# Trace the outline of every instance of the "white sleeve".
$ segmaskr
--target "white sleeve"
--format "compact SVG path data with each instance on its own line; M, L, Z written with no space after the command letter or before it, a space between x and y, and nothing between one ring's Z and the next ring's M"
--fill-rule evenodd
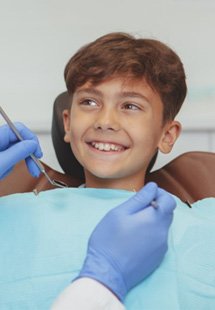
M73 309L78 310L125 310L123 305L117 298L113 293L104 286L98 282L92 279L88 278L80 278L69 285L60 295L54 303L51 308L51 310L69 310Z

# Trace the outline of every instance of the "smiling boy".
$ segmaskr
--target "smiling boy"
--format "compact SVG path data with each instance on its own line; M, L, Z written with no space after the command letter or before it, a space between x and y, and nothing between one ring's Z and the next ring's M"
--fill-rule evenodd
M63 112L65 132L65 141L70 143L75 156L84 168L86 187L124 189L137 191L143 186L146 172L151 160L158 150L164 153L170 152L176 140L180 133L181 127L180 123L174 120L186 96L186 86L184 69L179 57L168 47L157 40L143 39L137 39L127 34L121 33L112 33L100 38L79 50L69 61L65 70L65 80L71 99L71 108Z

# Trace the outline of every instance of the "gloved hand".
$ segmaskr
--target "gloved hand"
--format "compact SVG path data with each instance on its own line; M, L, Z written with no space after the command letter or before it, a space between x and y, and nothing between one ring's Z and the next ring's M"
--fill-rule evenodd
M83 267L78 277L87 277L92 278L100 282L110 289L122 302L129 290L143 280L159 266L167 250L167 245L168 231L173 218L173 211L176 205L175 201L171 195L165 191L157 187L156 183L149 183L127 201L108 212L94 230L89 240L87 254ZM157 207L150 205L152 201L156 201Z
M5 176L9 174L15 164L21 160L26 159L26 163L29 171L34 177L39 176L40 172L39 168L37 166L32 159L28 155L33 154L39 158L42 156L42 151L41 151L37 137L26 127L20 123L16 123L15 125L24 140L23 141L19 141L16 136L7 124L0 127L0 179L4 178Z

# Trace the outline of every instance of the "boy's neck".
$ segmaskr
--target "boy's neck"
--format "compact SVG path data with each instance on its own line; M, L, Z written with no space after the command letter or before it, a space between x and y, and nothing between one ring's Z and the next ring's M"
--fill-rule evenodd
M106 179L100 178L90 175L90 176L86 174L86 181L85 183L87 188L99 188L116 189L120 189L124 190L137 192L138 191L144 186L145 178L143 177L138 180L136 176L133 178L130 176L129 178L111 179Z

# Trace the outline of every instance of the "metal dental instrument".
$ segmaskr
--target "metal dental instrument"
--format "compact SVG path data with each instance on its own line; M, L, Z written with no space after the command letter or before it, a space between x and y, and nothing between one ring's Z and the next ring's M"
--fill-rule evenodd
M45 176L47 178L48 182L55 186L62 188L68 187L68 185L61 181L55 180L56 179L51 179L48 174L45 170L45 168L40 161L40 160L35 157L35 155L31 154L29 155L31 158L33 160L40 170ZM9 118L0 105L0 113L7 123L19 140L22 141L24 140L17 129L16 128L12 121ZM38 193L39 192L36 189L32 192L34 192L36 196Z

